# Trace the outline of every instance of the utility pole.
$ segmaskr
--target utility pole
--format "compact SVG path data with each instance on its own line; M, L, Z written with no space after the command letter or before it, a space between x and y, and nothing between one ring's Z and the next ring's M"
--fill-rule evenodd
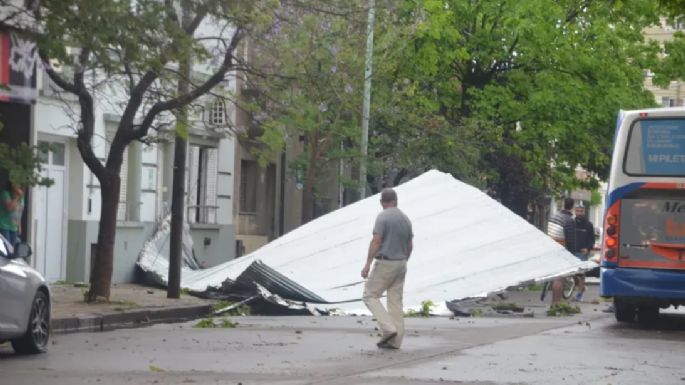
M369 0L368 6L367 37L365 68L364 90L361 132L361 151L359 189L360 199L366 198L367 174L367 169L366 165L367 161L370 112L371 92L372 63L373 55L373 37L375 13L375 0Z
M188 128L188 108L184 106L179 109L176 123L172 190L170 246L167 298L180 298L180 291L182 260L183 225L184 225L185 174ZM190 84L191 62L190 51L179 62L179 68L178 95L188 94ZM182 6L182 23L184 27L192 21L187 7Z

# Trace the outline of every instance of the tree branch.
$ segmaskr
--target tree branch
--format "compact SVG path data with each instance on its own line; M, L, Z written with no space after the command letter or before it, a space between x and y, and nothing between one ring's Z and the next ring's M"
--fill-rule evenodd
M208 15L208 9L205 3L198 11L198 12L188 25L181 26L189 36L192 36L195 32L204 18Z
M74 73L74 90L79 99L81 127L77 130L77 146L85 163L101 182L102 181L106 171L102 163L97 157L94 152L92 142L94 131L95 118L93 97L88 90L85 84L84 77L91 52L89 48L83 48L79 54L79 60Z
M57 73L51 65L49 59L45 53L41 50L39 50L39 55L44 64L44 68L51 80L61 88L67 91L76 95L78 94L78 90L75 84L69 82Z
M77 130L77 146L85 163L89 168L99 179L104 176L105 170L103 165L94 153L92 145L92 141L94 130L94 113L93 98L87 90L83 80L85 66L90 50L84 49L79 56L80 63L80 67L74 75L74 82L70 83L56 72L49 64L49 59L44 52L39 51L39 55L45 64L45 71L53 82L66 91L78 96L80 108L80 123L81 127Z
M174 5L172 0L164 0L166 13L168 18L173 22L178 25L180 25L179 23L179 19Z
M133 130L133 122L138 111L143 101L146 92L155 80L159 77L159 73L155 70L148 70L131 91L129 100L122 116L120 123L119 128L126 131ZM193 36L203 19L207 16L208 10L205 5L197 13L189 25L183 26L185 33L189 36ZM132 140L143 138L147 133L147 129L145 129L145 133L142 135L135 133L126 132L126 143ZM164 66L168 61L164 50L160 56L160 63Z
M244 33L242 28L237 28L226 51L222 65L218 68L214 74L198 87L187 93L163 102L159 102L152 106L144 118L141 124L134 131L131 137L132 140L139 139L147 135L149 129L159 113L166 111L180 108L190 103L202 95L208 92L223 80L228 70L232 68L234 56L234 52L242 38Z
M84 81L84 76L86 67L86 63L88 62L91 50L87 48L82 48L79 54L78 62L74 74L74 84L78 90L78 94L80 97L80 94L87 91Z

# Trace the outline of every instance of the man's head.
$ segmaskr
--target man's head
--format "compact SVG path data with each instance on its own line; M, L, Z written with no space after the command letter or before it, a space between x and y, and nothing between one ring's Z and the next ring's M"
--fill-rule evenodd
M565 210L570 210L573 208L574 204L574 199L570 198L571 197L567 197L564 199L563 206Z
M586 212L585 208L582 204L582 202L579 202L578 206L577 204L574 210L575 216L578 218L585 218L586 214Z
M381 195L381 201L380 201L383 208L396 207L397 205L397 195L395 191L391 188L386 188L382 190Z

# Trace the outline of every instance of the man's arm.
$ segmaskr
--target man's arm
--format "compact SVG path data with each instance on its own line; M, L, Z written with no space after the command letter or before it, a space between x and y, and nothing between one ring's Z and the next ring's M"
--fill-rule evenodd
M411 257L411 256L413 249L413 239L410 239L408 243L408 253L407 258Z
M592 251L594 247L595 241L594 227L592 223L588 221L587 224L587 229L588 233L587 240L587 244L588 252Z
M374 233L371 241L369 247L367 259L366 263L363 269L361 274L362 278L367 278L368 276L372 261L377 254L381 247L383 239L378 233Z

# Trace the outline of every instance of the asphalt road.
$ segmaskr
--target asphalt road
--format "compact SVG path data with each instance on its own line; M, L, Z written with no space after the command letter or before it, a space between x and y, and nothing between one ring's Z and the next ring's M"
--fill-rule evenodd
M14 355L8 345L0 345L0 385L101 384L421 384L450 383L485 384L685 384L683 344L685 340L685 315L662 316L660 323L649 328L617 324L611 315L597 311L585 311L580 315L570 317L432 318L407 318L408 332L402 351L389 351L376 349L375 323L368 317L237 317L238 327L231 329L200 329L191 327L197 322L100 333L86 333L56 336L48 354L27 357Z

